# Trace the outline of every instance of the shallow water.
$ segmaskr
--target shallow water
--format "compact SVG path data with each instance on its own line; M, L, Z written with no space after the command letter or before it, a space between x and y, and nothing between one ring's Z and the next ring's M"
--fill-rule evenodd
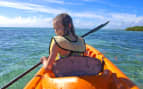
M22 73L33 66L35 64L39 62L41 56L48 56L50 38L55 35L53 29L47 28L0 28L0 87L1 87L8 82L18 75ZM141 88L143 89L143 37L143 32L126 31L117 29L113 30L108 29L106 30L100 30L96 32L89 35L89 36L85 37L86 43L87 43L91 45L100 51L109 59L123 71L129 78ZM38 70L41 67L38 67L38 68L27 75L15 83L10 87L7 89L22 89L27 82L31 79ZM76 33L80 36L89 31L89 29L76 29Z

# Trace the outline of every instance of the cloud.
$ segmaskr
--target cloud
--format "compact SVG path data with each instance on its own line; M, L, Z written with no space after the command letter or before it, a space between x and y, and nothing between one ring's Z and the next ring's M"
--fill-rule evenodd
M32 17L23 17L19 16L12 18L7 17L3 16L0 16L0 21L1 19L0 23L0 27L52 27L52 18L48 18L34 17L36 16Z
M55 14L66 12L70 14L72 14L72 16L79 17L84 18L82 17L87 18L98 18L102 19L104 17L96 14L97 13L82 12L77 13L79 12L72 12L68 10L62 9L57 8L59 9L57 9L49 7L47 7L40 5L28 3L24 3L14 2L0 1L0 6L5 7L15 8L18 9L27 10L39 12L42 12L57 15ZM52 1L48 0L46 1L60 3L64 3L64 1L54 0Z
M83 18L94 18L103 19L105 18L101 15L99 15L95 13L83 12L77 12L79 13L71 12L73 13L69 13L73 16Z
M80 12L76 13L75 12L71 13L71 16L77 17L77 19L75 19L75 23L78 24L77 26L85 28L84 27L94 28L96 24L97 25L101 24L107 21L111 21L110 22L105 28L110 28L114 29L118 28L120 29L124 29L128 27L137 26L143 26L143 16L137 16L136 14L120 13L112 13L112 12L104 14L103 12L103 14L99 14L87 12Z
M14 2L0 1L0 6L3 7L7 7L19 9L30 11L39 12L43 12L48 14L52 14L54 16L58 14L59 13L67 12L68 13L73 17L73 21L74 21L76 27L85 28L92 28L96 26L94 25L98 25L103 23L107 21L108 20L110 20L110 23L104 28L121 28L123 29L127 27L134 26L139 26L143 25L143 16L138 16L135 14L121 13L117 13L109 12L105 14L106 13L102 13L104 12L98 14L94 12L77 12L71 11L67 9L66 10L61 8L60 9L48 7L46 5L46 7L42 5L27 3ZM0 16L0 26L10 26L27 27L52 27L52 18L50 17L35 17L37 16L30 17L26 17L18 16L10 18L11 17ZM53 3L54 1L56 2L58 0L54 0ZM58 2L61 3L65 3L63 2Z
M4 16L0 16L0 21L1 19L0 23L0 27L50 27L54 26L52 24L52 19L54 18L39 17L34 16L32 17L24 17L20 16L12 17L14 18ZM79 28L83 28L87 27L85 28L90 28L94 26L94 28L96 24L97 26L97 22L89 21L84 20L86 19L80 18L76 18L74 19L73 17L73 20L75 27Z
M65 9L59 8L61 9L57 9L49 7L45 6L47 7L44 6L35 4L27 3L13 2L4 1L0 1L0 6L3 7L7 7L14 8L18 9L27 10L38 12L42 12L52 14L56 14L64 12L66 12Z
M120 13L111 13L103 14L89 13L79 14L75 13L75 15L73 12L73 15L78 17L79 16L80 18L75 19L75 22L79 27L94 28L94 27L107 21L110 21L110 23L104 28L118 29L116 28L120 29L124 29L128 27L137 26L143 26L143 16L137 16L136 14Z
M111 22L105 27L103 28L109 28L114 29L118 28L120 29L124 29L131 26L142 26L143 24L143 16L137 16L134 14L118 13L111 13L107 15L108 14L104 15L100 15L95 16L90 13L89 15L85 14L86 15L86 19L83 14L82 16L80 15L76 15L78 14L74 13L70 15L73 17L73 20L75 27L82 28L93 28L98 25L103 23L109 20ZM50 17L37 17L35 16L31 17L27 17L17 16L12 18L3 16L0 16L0 27L8 26L9 27L52 27L52 19L54 18ZM98 17L99 16L99 19Z
M62 0L43 0L46 1L50 3L55 3L60 4L64 4L66 3Z
M59 4L66 5L64 4L71 5L83 5L83 3L79 3L75 2L77 3L71 2L66 2L63 0L43 0L49 3Z
M134 14L120 13L110 13L110 15L109 13L110 17L108 17L111 21L111 26L115 28L123 28L123 29L128 27L135 26L143 26L143 16L138 16Z

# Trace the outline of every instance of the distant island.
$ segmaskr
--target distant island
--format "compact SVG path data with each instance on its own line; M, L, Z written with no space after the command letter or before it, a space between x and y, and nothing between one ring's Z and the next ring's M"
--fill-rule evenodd
M134 27L130 27L124 30L129 31L143 31L143 26L136 26Z

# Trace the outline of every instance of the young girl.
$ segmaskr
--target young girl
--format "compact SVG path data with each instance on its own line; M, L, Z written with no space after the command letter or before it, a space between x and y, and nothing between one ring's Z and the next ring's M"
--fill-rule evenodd
M72 19L68 14L64 13L57 15L53 20L53 25L55 32L57 36L54 36L51 40L50 49L49 51L50 53L48 58L44 56L44 57L41 58L41 62L42 62L44 67L48 72L48 70L52 70L52 68L57 56L59 56L59 60L60 58L64 58L66 57L78 55L79 56L83 56L83 52L84 53L86 48L85 47L85 43L83 39L75 34L75 32L73 24Z

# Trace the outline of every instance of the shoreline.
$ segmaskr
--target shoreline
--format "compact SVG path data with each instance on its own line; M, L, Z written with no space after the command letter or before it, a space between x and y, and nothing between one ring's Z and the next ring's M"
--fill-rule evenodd
M143 26L137 26L133 27L131 27L124 29L127 31L143 31Z

